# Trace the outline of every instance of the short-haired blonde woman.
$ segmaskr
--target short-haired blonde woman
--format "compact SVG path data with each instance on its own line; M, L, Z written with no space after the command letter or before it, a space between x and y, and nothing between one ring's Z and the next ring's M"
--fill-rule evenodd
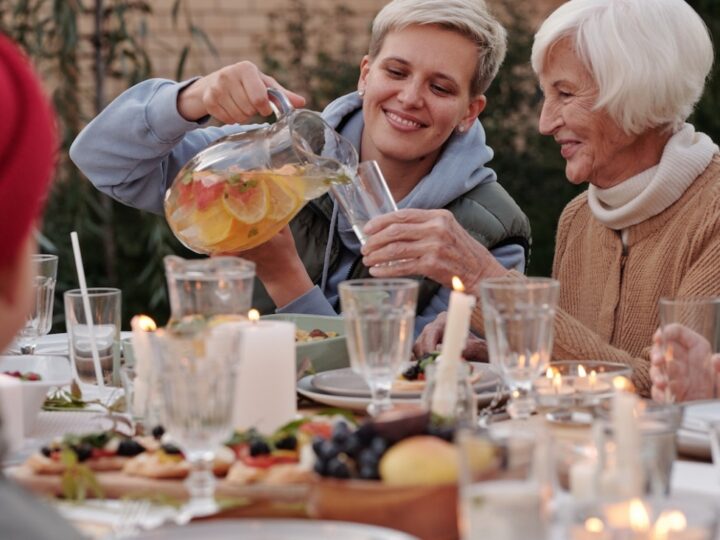
M566 176L573 184L589 183L588 189L565 207L558 225L553 274L562 284L555 328L554 359L596 359L618 361L634 367L634 383L642 395L650 395L649 356L653 333L658 326L658 303L660 296L720 296L720 155L714 142L685 121L701 96L713 59L712 43L703 21L684 0L569 0L546 19L535 36L531 59L545 97L539 124L540 132L555 139L566 162ZM472 279L468 284L473 288L484 278L508 273L478 246L459 270ZM427 329L417 343L417 351L433 349L440 338L442 319ZM401 214L370 226L390 230L392 219L404 219ZM482 313L477 309L473 321L475 329L483 331ZM365 264L378 264L394 257L366 257ZM446 284L450 274L430 276ZM380 231L367 247L375 250ZM378 268L378 275L391 272L393 268ZM395 231L395 247L403 236Z
M506 32L481 0L395 0L386 5L374 20L369 53L361 61L357 92L338 98L326 108L322 116L358 149L361 160L377 160L399 208L443 209L492 252L505 267L524 270L530 232L527 218L497 182L495 173L484 165L493 157L477 117L486 106L485 92L498 71L506 53ZM99 189L129 205L160 213L165 191L185 161L218 137L250 128L238 125L255 114L270 115L266 86L280 86L249 62L240 62L200 78L180 83L156 79L143 82L117 98L80 135L71 148L71 158ZM338 300L337 287L341 280L368 276L357 238L329 194L308 204L285 231L260 248L241 255L255 260L258 275L270 297L259 287L253 305L266 312L277 306L284 312L336 314ZM422 279L416 321L417 331L447 308L449 289L429 279ZM209 114L228 125L201 129ZM304 103L300 96L287 92L296 107Z

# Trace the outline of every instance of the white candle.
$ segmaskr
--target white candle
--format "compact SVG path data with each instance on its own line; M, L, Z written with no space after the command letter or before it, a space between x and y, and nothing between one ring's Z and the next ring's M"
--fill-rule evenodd
M641 452L641 437L636 409L639 399L632 391L628 391L630 384L624 377L616 377L613 381L614 391L612 403L612 421L613 431L616 447L616 466L618 475L624 480L616 486L620 493L615 494L624 497L639 497L643 491L643 468Z
M297 416L296 391L296 368L295 325L291 322L268 320L253 320L257 315L257 311L251 310L250 321L234 323L240 330L240 342L233 421L236 428L245 430L253 427L263 434L271 434L279 427Z
M455 276L453 280L453 290L450 295L447 317L443 335L442 353L437 360L436 378L432 402L432 412L443 417L453 417L457 401L457 374L469 331L471 313L475 303L475 298L464 293L464 287L460 279Z
M148 333L156 330L156 324L150 317L143 315L136 315L131 320L131 326L132 330L131 339L135 364L135 379L133 385L133 398L132 409L136 415L144 416L147 411L151 380L152 360L152 348Z
M596 491L596 476L597 462L589 459L579 461L571 465L569 473L569 485L572 496L579 501L586 501L594 499L597 495Z
M3 437L11 452L17 451L23 446L24 436L24 413L31 414L37 414L36 410L29 410L25 411L25 407L23 406L22 383L18 378L8 375L0 374L0 417L1 423L0 436Z

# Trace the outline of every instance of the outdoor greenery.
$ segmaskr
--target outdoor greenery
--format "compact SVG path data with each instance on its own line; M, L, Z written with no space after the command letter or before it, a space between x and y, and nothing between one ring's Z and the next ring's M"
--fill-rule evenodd
M43 250L61 255L54 331L62 331L62 291L78 286L68 237L71 230L79 231L88 283L93 286L117 286L123 290L124 322L134 313L147 312L163 324L168 314L161 257L170 253L191 256L174 238L161 217L143 213L118 204L96 191L67 159L67 148L85 123L106 105L108 82L119 82L124 88L153 75L152 63L143 44L149 36L143 21L152 14L152 2L139 0L0 0L0 30L14 38L25 48L52 89L52 98L59 118L62 146L59 157L58 177L48 203L41 241ZM564 205L581 189L566 182L563 161L553 140L536 133L541 96L528 63L533 27L516 0L505 0L508 9L502 14L509 31L508 57L497 79L488 92L488 106L481 118L496 156L491 163L505 187L527 213L533 228L533 244L529 274L548 275L551 267L556 222ZM358 66L368 40L359 39L352 25L354 12L345 4L332 11L310 8L311 0L287 0L287 7L270 18L271 30L259 45L264 69L289 87L309 97L308 107L319 111L332 99L356 88ZM703 99L692 118L698 129L720 142L720 82L716 65ZM181 79L187 58L194 47L214 48L202 29L194 24L182 0L175 0L173 18L179 30L187 34L187 43L178 51L176 77ZM711 28L715 43L720 43L720 3L715 0L689 0ZM91 62L95 76L91 86L80 80L81 68ZM79 29L79 18L89 16L95 21L94 31L84 34ZM88 115L79 106L89 100L96 105Z

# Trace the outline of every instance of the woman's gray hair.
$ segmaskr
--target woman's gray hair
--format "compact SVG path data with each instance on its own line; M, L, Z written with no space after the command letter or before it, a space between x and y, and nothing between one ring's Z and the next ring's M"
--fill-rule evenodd
M562 5L545 20L535 36L531 58L534 71L539 74L552 46L564 38L570 38L579 59L586 65L600 89L596 109L602 108L628 133L638 134L652 127L666 126L675 131L680 128L701 96L713 61L713 47L707 28L697 13L683 0L571 0Z
M506 31L497 19L490 13L484 0L394 0L383 7L373 21L371 38L368 53L371 59L377 57L383 45L384 40L388 33L413 25L435 25L459 33L476 44L478 57L470 91L473 97L484 93L496 75L506 53Z

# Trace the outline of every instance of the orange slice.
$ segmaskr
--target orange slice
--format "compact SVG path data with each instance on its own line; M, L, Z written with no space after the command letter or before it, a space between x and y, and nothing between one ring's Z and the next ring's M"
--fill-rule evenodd
M266 184L269 196L269 204L268 219L278 222L283 220L294 213L302 201L296 194L295 191L288 186L287 181L292 182L297 180L297 178L284 178L279 175L268 176Z
M194 228L196 229L198 239L207 247L225 240L229 235L231 231L233 223L233 216L226 211L225 206L218 201L212 204L205 209L195 211L193 217Z
M247 180L241 181L236 184L228 184L225 189L222 199L225 209L237 220L247 224L253 224L258 222L264 218L268 212L269 206L269 201L268 190L265 182L260 175L254 175Z

